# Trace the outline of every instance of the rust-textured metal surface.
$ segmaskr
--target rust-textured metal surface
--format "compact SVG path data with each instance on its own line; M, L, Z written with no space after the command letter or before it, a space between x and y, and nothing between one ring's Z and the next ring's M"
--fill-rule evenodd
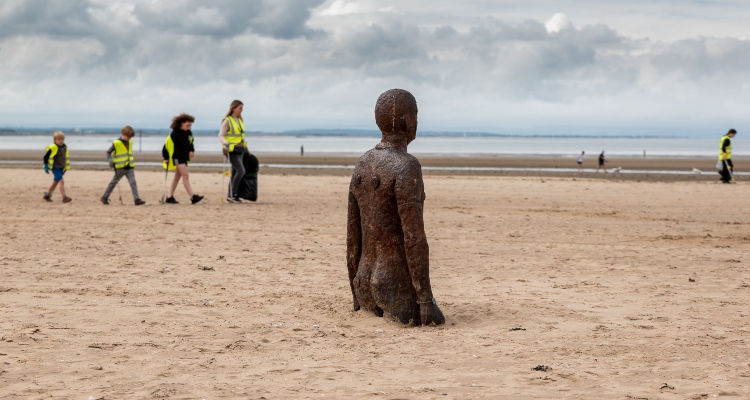
M442 324L446 321L434 299L429 278L429 249L424 229L423 210L425 196L420 162L407 152L407 145L416 138L418 109L415 98L407 90L393 89L381 94L375 108L376 122L382 133L382 142L361 157L354 171L349 190L347 237L347 264L355 311L362 308L383 317L404 323L427 324Z

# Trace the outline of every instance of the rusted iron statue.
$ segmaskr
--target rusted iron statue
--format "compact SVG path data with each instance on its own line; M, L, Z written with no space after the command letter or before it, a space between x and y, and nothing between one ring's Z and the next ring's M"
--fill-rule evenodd
M429 249L424 230L423 207L425 197L420 162L407 152L407 145L416 138L418 109L415 98L407 90L393 89L381 94L375 108L376 122L382 133L382 142L361 157L354 171L349 190L347 236L347 264L355 311L363 308L380 316L405 323L426 324L443 324L445 319L433 296L429 276Z

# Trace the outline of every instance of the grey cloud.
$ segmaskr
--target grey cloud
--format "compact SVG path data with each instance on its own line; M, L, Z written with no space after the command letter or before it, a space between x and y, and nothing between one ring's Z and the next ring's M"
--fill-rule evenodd
M439 27L435 29L433 35L435 40L442 42L450 40L458 36L458 31L453 27L448 25L444 25Z
M421 42L420 32L417 26L395 21L390 21L384 24L363 25L347 32L340 42L331 44L335 46L329 57L333 65L337 64L351 68L359 68L366 65L391 63L396 62L411 61L415 62L426 59L426 50Z
M750 40L741 40L733 38L696 38L698 39L683 40L670 44L658 43L654 48L650 60L650 64L663 74L678 74L684 79L699 79L718 74L725 75L729 74L729 79L735 79L744 75L746 80L749 71L747 67L750 63Z
M283 39L322 34L306 26L312 10L325 0L217 0L209 3L198 0L174 0L154 2L129 2L133 7L133 13L140 25L129 33L138 35L138 30L162 32L171 32L182 35L200 35L218 38L223 38L239 36L249 31L259 35ZM103 21L92 18L92 12L104 9L113 4L80 0L9 0L0 11L0 38L23 35L46 35L58 38L70 38L89 37L96 38L112 36L110 21ZM117 38L124 39L118 32Z
M239 74L257 73L264 77L263 66L278 57L278 51L271 46L260 46L263 37L283 42L300 37L322 39L324 34L307 26L312 9L325 0L224 0L209 2L194 0L183 0L151 2L134 1L119 4L132 17L133 23L119 24L112 8L115 3L80 0L63 1L41 0L10 1L0 6L0 52L3 39L24 38L47 38L53 41L68 41L59 46L81 52L80 42L104 48L104 52L97 51L99 57L82 57L75 66L67 66L65 70L48 68L53 62L47 63L44 76L71 76L76 71L92 80L99 79L103 81L131 81L137 78L150 84L169 85L203 81L207 79L229 79ZM0 77L40 76L39 66L34 64L33 68L0 71ZM238 71L232 66L245 57L257 58L254 68ZM290 69L276 64L273 73L281 74ZM16 51L21 46L10 46L8 41L3 47ZM35 52L36 48L28 48L24 51Z
M496 96L515 98L533 98L545 101L570 101L578 96L597 93L606 89L592 77L604 76L613 65L607 61L612 51L628 51L631 43L611 29L603 25L585 26L579 29L572 27L549 33L542 22L529 20L516 24L511 24L491 18L485 18L478 26L472 27L465 33L460 33L455 29L443 26L432 31L430 49L442 49L445 67L443 85L457 90L470 91L493 91ZM629 73L617 75L631 84L638 78L630 69ZM606 85L607 90L615 90L623 85ZM453 57L449 54L461 54L464 59Z
M489 104L539 102L554 105L601 100L681 89L698 93L733 93L739 83L749 83L750 41L733 38L698 38L668 43L628 37L603 24L564 27L555 32L548 32L543 21L523 20L514 23L488 17L473 19L471 25L421 24L407 15L376 13L350 18L317 18L311 13L324 0L222 0L210 2L191 0L118 2L125 8L113 9L113 2L86 0L54 1L7 1L0 6L0 78L11 95L0 95L0 106L15 100L12 95L36 84L39 80L80 82L89 96L98 96L99 86L122 87L146 97L154 93L175 93L173 102L185 101L181 93L200 93L199 88L232 86L238 82L254 89L264 87L274 96L293 102L300 98L313 98L335 86L335 93L358 97L357 90L374 90L379 85L401 85L455 98L482 99ZM50 54L61 59L44 61L43 54ZM331 101L345 102L338 96Z
M481 25L471 28L467 36L469 40L478 41L482 43L493 43L511 41L521 41L525 42L540 41L547 39L547 32L544 25L540 22L536 21L526 21L515 25L506 23L493 18L486 18Z
M95 27L88 11L91 3L87 0L52 1L48 0L9 0L0 9L0 38L23 35L47 35L64 38L87 36L95 34Z
M283 39L290 39L302 36L310 36L321 33L307 27L307 22L311 15L311 10L323 3L324 0L219 0L208 3L198 0L171 1L166 6L163 2L138 4L134 12L145 27L158 31L165 30L181 34L202 35L220 38L239 36L249 31L260 35Z
M253 30L260 34L271 36L282 39L289 39L304 36L308 37L313 36L322 35L323 32L310 29L306 24L311 15L311 10L322 4L325 0L273 0L271 1L265 1L262 6L261 11L252 21Z
M597 46L601 48L606 48L610 46L615 47L620 47L626 44L626 40L610 27L601 24L584 26L579 30L570 28L562 30L559 34L562 39L572 41L579 44L593 46Z

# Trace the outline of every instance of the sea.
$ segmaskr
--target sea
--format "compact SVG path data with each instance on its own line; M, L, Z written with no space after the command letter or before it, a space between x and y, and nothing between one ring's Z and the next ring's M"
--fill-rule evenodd
M720 137L707 138L566 137L461 137L419 136L409 146L409 153L424 155L468 157L477 156L489 157L518 156L576 157L584 150L588 157L597 157L603 150L608 157L663 157L676 158L717 157ZM309 136L258 135L249 135L247 139L249 150L254 153L285 154L298 154L303 146L306 154L347 155L360 155L376 145L381 138L373 136L360 137L313 135ZM0 135L0 150L42 150L53 141L51 135ZM105 135L67 134L66 141L70 150L106 151L118 135ZM136 152L160 152L166 136L153 135L135 136L134 148ZM196 152L220 154L221 148L217 137L213 135L195 135ZM750 139L733 138L733 154L738 157L750 156Z

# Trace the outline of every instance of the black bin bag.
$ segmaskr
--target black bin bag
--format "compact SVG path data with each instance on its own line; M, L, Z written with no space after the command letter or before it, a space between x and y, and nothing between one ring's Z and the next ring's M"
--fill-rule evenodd
M243 162L246 172L236 192L241 199L252 201L256 201L258 193L258 181L259 161L255 156L247 152L245 152L243 156Z

